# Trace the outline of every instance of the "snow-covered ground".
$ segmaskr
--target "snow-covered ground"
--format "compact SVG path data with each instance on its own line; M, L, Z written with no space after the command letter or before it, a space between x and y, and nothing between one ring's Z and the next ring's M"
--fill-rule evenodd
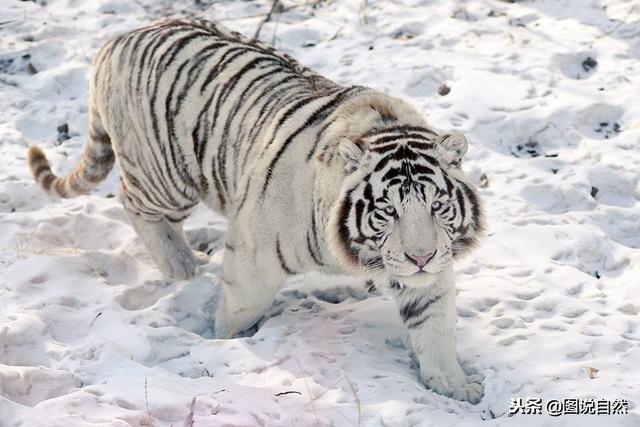
M88 83L91 58L108 38L165 16L199 15L253 36L271 1L70 0L6 1L0 2L0 426L103 426L332 425L340 426L479 425L640 425L640 4L635 0L368 0L334 0L286 10L264 26L259 36L339 82L364 84L403 98L421 110L436 127L464 130L473 142L464 168L481 189L488 220L488 234L479 250L457 265L459 354L464 365L485 374L485 397L477 407L428 392L421 383L392 300L367 292L361 279L312 275L293 279L279 295L267 318L253 337L213 340L213 322L226 221L203 208L186 224L192 245L213 254L212 261L193 282L177 283L164 279L147 256L117 200L117 170L91 195L72 200L51 200L33 182L24 162L28 144L41 144L59 174L72 170L86 138ZM628 399L628 416L507 416L510 397Z

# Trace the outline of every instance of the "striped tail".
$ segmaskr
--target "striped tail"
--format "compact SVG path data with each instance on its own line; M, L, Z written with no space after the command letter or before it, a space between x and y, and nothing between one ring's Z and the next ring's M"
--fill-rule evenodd
M28 163L31 171L36 181L49 195L62 198L70 198L85 194L95 187L106 178L113 166L115 158L109 136L99 123L99 119L93 118L89 133L89 139L81 159L71 174L61 178L53 174L48 161L43 151L38 146L30 146L28 152Z

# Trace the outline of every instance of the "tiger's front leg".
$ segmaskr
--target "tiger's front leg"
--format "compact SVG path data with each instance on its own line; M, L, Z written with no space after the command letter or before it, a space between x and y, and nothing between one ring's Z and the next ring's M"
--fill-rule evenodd
M216 339L230 339L239 333L252 327L261 319L272 304L275 296L283 279L270 268L270 264L262 260L231 236L230 242L225 243L225 252L223 258L223 274L220 283L220 299L216 314L215 327ZM236 235L231 225L229 236Z
M420 366L421 377L428 387L440 394L460 400L465 400L474 404L479 402L483 394L482 380L480 375L467 376L463 371L457 359L455 328L456 317L455 304L455 289L453 280L445 279L425 288L410 288L404 287L397 291L395 297L401 317L408 330L413 348Z

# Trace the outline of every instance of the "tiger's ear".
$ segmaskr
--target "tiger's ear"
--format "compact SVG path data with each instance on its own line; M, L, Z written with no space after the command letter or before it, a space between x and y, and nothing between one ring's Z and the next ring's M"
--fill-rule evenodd
M341 139L338 149L341 156L345 163L345 171L347 174L351 174L361 166L363 162L364 158L364 151L356 144L350 139L345 137Z
M466 138L462 133L456 132L450 133L442 136L438 146L439 159L444 162L447 166L459 168L463 157L466 153L468 149L468 143Z

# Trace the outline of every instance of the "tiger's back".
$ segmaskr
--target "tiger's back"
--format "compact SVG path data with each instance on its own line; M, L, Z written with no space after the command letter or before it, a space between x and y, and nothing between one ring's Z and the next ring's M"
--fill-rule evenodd
M220 29L208 22L174 21L142 29L123 35L105 46L96 59L92 90L93 102L112 140L114 150L121 164L124 192L123 201L135 212L149 217L160 214L175 221L180 221L201 198L215 210L225 213L237 198L247 172L270 145L282 125L277 116L284 117L319 98L339 92L342 88L302 67L291 58L235 33ZM296 125L289 120L285 125L289 127Z

